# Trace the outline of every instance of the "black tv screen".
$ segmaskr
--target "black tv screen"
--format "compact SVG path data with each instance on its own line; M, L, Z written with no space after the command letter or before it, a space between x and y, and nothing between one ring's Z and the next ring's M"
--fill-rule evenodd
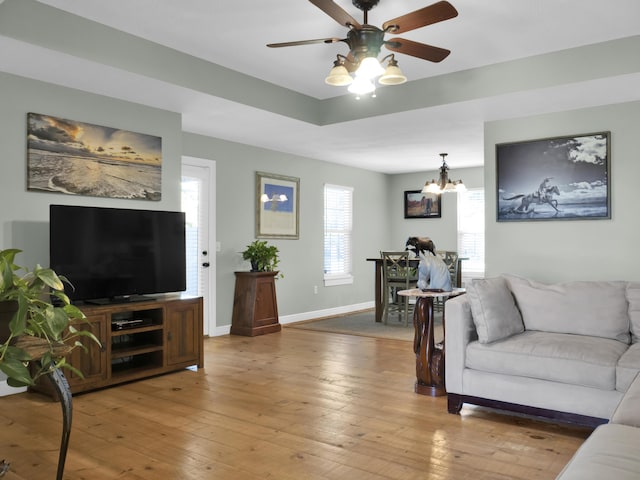
M96 301L101 304L110 301L123 301L139 299L139 295L185 291L186 285L185 214L179 212L56 205L50 205L50 265L58 274L66 277L73 286L65 289L72 301Z

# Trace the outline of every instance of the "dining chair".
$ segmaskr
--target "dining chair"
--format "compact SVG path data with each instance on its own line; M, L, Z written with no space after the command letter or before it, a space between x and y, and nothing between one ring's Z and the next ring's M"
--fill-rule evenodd
M437 250L436 255L440 256L447 267L450 273L451 279L451 284L453 288L460 287L458 284L458 275L459 261L458 263L459 256L458 252L454 251ZM434 302L434 309L437 311L442 311L443 309L444 299L440 297L437 297Z
M459 256L458 252L454 251L447 251L439 250L435 253L440 256L449 270L451 277L451 285L454 287L461 287L458 284L458 275L459 261L458 263Z
M399 321L404 314L404 323L408 326L409 317L412 312L411 305L409 301L409 297L399 297L396 291L409 289L415 286L418 279L417 268L410 266L408 251L380 251L382 262L383 298L383 323L387 324L390 312L397 312Z

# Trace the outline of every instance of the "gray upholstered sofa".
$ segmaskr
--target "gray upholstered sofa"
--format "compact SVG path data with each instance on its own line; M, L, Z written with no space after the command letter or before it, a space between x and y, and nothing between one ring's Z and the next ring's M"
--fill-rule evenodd
M499 277L477 280L467 287L467 293L446 302L446 384L449 412L458 414L464 403L475 404L553 418L558 420L595 426L607 421L640 369L640 283L580 281L553 285L547 285L520 277L505 275Z
M558 476L556 480L599 480L603 479L614 480L637 480L640 476L640 375L632 383L614 412L608 424L599 426L595 430L580 448Z

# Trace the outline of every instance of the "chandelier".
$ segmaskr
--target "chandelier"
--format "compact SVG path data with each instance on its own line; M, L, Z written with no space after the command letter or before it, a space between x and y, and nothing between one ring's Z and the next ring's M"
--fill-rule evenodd
M438 181L435 180L427 181L422 189L422 193L431 193L438 194L450 192L463 192L467 189L461 180L450 181L448 174L449 168L445 160L447 153L441 153L442 160L443 164L440 168L440 177Z

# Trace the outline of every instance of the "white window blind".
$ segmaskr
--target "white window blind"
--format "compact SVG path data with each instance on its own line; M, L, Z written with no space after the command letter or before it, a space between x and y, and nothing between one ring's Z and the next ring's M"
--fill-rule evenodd
M353 188L335 185L325 184L324 191L324 285L329 286L353 283L352 270L352 214Z
M462 269L463 275L470 277L483 277L485 267L484 263L485 251L485 235L484 230L485 226L484 193L484 189L470 189L465 192L458 193L458 251L460 256L469 259L462 262Z

